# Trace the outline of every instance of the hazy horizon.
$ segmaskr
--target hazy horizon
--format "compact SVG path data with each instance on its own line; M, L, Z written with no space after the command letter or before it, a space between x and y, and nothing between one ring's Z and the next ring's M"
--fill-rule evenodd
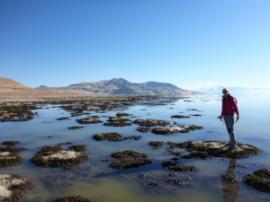
M149 81L155 81L171 83L185 89L198 89L213 85L249 87L270 87L270 81L267 77L270 73L270 11L270 2L263 0L214 1L210 0L202 1L151 0L145 1L104 0L84 1L59 0L35 1L31 0L21 1L1 0L0 5L0 75L16 80L28 86L35 87L42 85L58 87L80 82L90 82L120 77L138 83Z

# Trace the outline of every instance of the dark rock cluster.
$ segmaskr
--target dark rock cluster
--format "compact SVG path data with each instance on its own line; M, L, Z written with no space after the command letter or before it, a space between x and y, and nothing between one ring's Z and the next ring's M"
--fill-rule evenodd
M111 165L113 168L124 169L132 168L137 167L151 163L151 161L145 153L142 153L130 150L124 150L126 151L116 152L111 154L111 157L114 159L111 161Z
M258 190L263 192L267 192L270 193L270 169L263 169L256 171L252 174L246 175L244 178L245 183L254 188Z
M112 133L107 133L97 134L93 136L93 140L94 139L97 141L107 141L118 142L126 140L138 140L142 137L140 136L135 136L137 135L124 137L120 134L115 132L110 132Z

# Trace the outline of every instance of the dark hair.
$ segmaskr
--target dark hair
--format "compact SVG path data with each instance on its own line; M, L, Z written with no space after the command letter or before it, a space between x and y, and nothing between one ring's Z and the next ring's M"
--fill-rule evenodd
M228 95L229 91L225 88L221 91L224 93L227 93Z

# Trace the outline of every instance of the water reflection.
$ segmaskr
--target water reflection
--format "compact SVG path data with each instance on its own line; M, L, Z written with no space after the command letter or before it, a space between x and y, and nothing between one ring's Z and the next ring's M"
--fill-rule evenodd
M225 175L222 176L223 194L223 201L226 202L234 202L237 200L240 188L239 180L238 179L236 175L235 177L235 171L237 163L236 159L229 159L229 164Z

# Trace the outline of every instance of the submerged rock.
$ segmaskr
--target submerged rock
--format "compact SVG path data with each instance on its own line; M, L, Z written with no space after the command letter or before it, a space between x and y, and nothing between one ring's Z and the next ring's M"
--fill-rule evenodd
M141 136L135 136L137 135L124 137L120 134L115 132L110 132L112 133L107 133L97 134L93 136L93 140L94 139L97 141L107 141L118 142L126 140L137 140L141 139Z
M172 115L171 118L183 119L184 118L190 118L190 116L180 115Z
M177 172L181 172L188 171L192 172L197 170L195 166L188 166L179 164L178 162L167 161L163 163L162 162L162 167L167 169L171 171Z
M131 116L131 114L123 112L119 112L115 115L118 117L122 117Z
M245 183L254 188L260 191L266 192L270 193L270 169L262 169L257 171L256 171L252 174L246 175L244 178Z
M93 124L102 123L102 122L99 118L98 116L90 116L92 117L83 118L75 120L80 124Z
M71 126L67 128L70 130L74 130L84 128L84 126Z
M19 142L21 141L6 141L2 142L2 145L9 146L14 146L21 143Z
M55 119L59 121L65 120L69 120L71 118L67 117L62 117Z
M185 185L185 187L189 186L192 182L192 177L190 176L184 176L181 174L175 172L171 172L167 174L154 173L148 172L147 174L141 173L137 175L137 179L138 179L140 183L142 183L146 190L151 192L155 192L160 194L162 193L166 194L171 193L179 193L179 186L184 187Z
M48 167L56 167L71 168L84 162L88 159L88 155L84 153L85 147L84 145L73 145L65 149L60 146L46 146L41 149L32 159L32 162L39 166Z
M166 178L166 182L169 184L176 185L190 185L192 182L192 177L190 176L178 176L174 173L169 174Z
M169 124L170 122L162 120L154 119L136 119L134 122L134 123L144 127L162 126L165 126Z
M190 116L198 117L202 116L202 114L190 114Z
M211 157L218 157L239 158L245 158L251 156L256 155L261 152L260 151L259 149L254 146L247 144L245 144L237 143L236 147L232 151L228 150L228 146L227 142L219 141L207 141L203 142L189 141L188 142L178 143L169 143L170 147L170 149L179 148L185 148L190 153L183 156L185 158L190 158L194 157L203 159Z
M94 202L94 200L89 200L91 199L84 198L80 196L66 196L64 197L58 198L54 200L50 201L53 202Z
M0 201L15 202L21 201L23 198L23 194L28 191L32 189L32 183L28 180L20 176L16 175L4 174L0 174Z
M131 121L129 119L125 118L113 117L109 117L109 118L106 123L103 124L106 126L110 126L119 127L128 126L132 125Z
M124 169L132 168L137 167L151 163L151 160L149 160L147 155L144 153L142 153L130 150L124 150L126 151L116 152L111 154L111 156L114 160L111 161L111 165L113 168Z
M199 130L203 128L202 126L190 125L182 125L184 126L177 125L173 125L168 127L163 127L153 128L151 131L152 133L160 135L168 135L176 133L188 133L195 130Z
M140 127L136 129L138 130L136 131L142 132L143 133L148 132L152 129L148 127Z
M147 143L155 149L157 149L163 146L164 142L160 141L149 141L151 142Z

